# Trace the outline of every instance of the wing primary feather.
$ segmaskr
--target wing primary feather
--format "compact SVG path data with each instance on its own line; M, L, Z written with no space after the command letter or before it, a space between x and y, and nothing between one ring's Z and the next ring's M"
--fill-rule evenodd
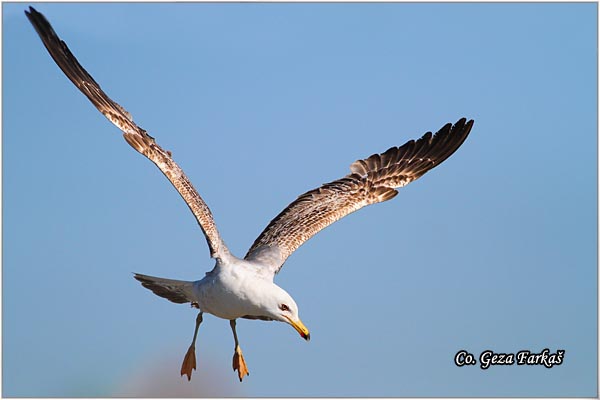
M302 194L273 219L254 242L245 257L247 260L254 261L263 266L265 275L274 276L281 268L289 256L300 246L321 230L347 215L365 206L389 200L398 194L398 189L415 180L444 161L460 147L471 131L473 120L468 121L463 117L454 124L446 124L435 134L428 132L418 139L408 141L400 147L392 147L381 154L374 154L365 159L355 161L350 166L350 174L342 178Z
M145 156L157 166L175 187L194 215L206 238L212 257L217 258L226 257L230 254L217 229L210 211L208 207L177 163L172 160L170 152L162 149L146 131L135 124L130 113L107 96L100 86L82 66L71 52L65 42L60 39L46 18L32 7L24 12L33 26L52 58L64 73L101 113L121 130L126 141L137 151Z

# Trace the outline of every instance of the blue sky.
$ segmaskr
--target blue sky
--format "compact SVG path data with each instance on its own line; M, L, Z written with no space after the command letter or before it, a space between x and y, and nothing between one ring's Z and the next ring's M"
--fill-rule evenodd
M275 281L293 295L313 339L307 344L286 324L239 320L238 333L251 375L240 385L230 366L234 342L227 322L207 315L197 342L198 368L191 383L178 376L180 363L192 337L195 311L154 296L132 279L131 271L180 279L199 279L213 266L204 238L184 203L158 170L124 143L119 131L94 109L54 64L23 14L26 4L3 4L3 396L186 396L597 396L597 4L35 4L107 93L131 112L135 120L173 154L208 204L230 249L241 257L268 222L299 194L347 174L350 163L465 117L476 119L471 136L450 159L401 191L395 200L363 209L319 233L290 258ZM486 349L507 353L565 349L564 362L550 369L540 366L455 367L453 357L462 348L477 356Z

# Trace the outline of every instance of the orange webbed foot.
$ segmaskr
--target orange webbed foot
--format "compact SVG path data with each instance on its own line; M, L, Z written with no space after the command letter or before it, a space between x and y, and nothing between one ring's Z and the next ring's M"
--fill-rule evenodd
M240 347L236 346L235 352L233 358L233 369L238 371L238 376L241 383L242 381L244 376L249 375L249 372L245 361Z
M184 358L181 368L181 376L187 375L188 381L192 380L191 379L192 371L196 369L195 345L193 345L189 347L189 348Z

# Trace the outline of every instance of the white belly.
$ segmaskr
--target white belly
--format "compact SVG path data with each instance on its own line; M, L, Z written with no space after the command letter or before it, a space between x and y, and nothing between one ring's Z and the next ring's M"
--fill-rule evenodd
M197 282L196 290L199 307L203 311L221 318L230 320L246 316L260 316L260 306L256 301L256 296L251 295L263 284L262 280L252 273L236 268L223 268L219 272L212 275L208 275L202 280Z

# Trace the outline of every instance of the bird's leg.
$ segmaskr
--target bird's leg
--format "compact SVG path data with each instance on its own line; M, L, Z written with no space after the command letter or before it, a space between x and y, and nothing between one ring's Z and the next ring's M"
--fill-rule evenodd
M192 370L196 368L195 345L196 340L199 327L203 319L202 316L202 312L199 312L197 316L194 334L192 342L184 358L181 368L181 376L187 375L189 381L191 380Z
M249 372L240 347L236 331L236 319L230 321L230 325L232 329L234 337L235 343L235 350L233 358L233 369L238 371L238 376L241 383L244 376L249 375Z

